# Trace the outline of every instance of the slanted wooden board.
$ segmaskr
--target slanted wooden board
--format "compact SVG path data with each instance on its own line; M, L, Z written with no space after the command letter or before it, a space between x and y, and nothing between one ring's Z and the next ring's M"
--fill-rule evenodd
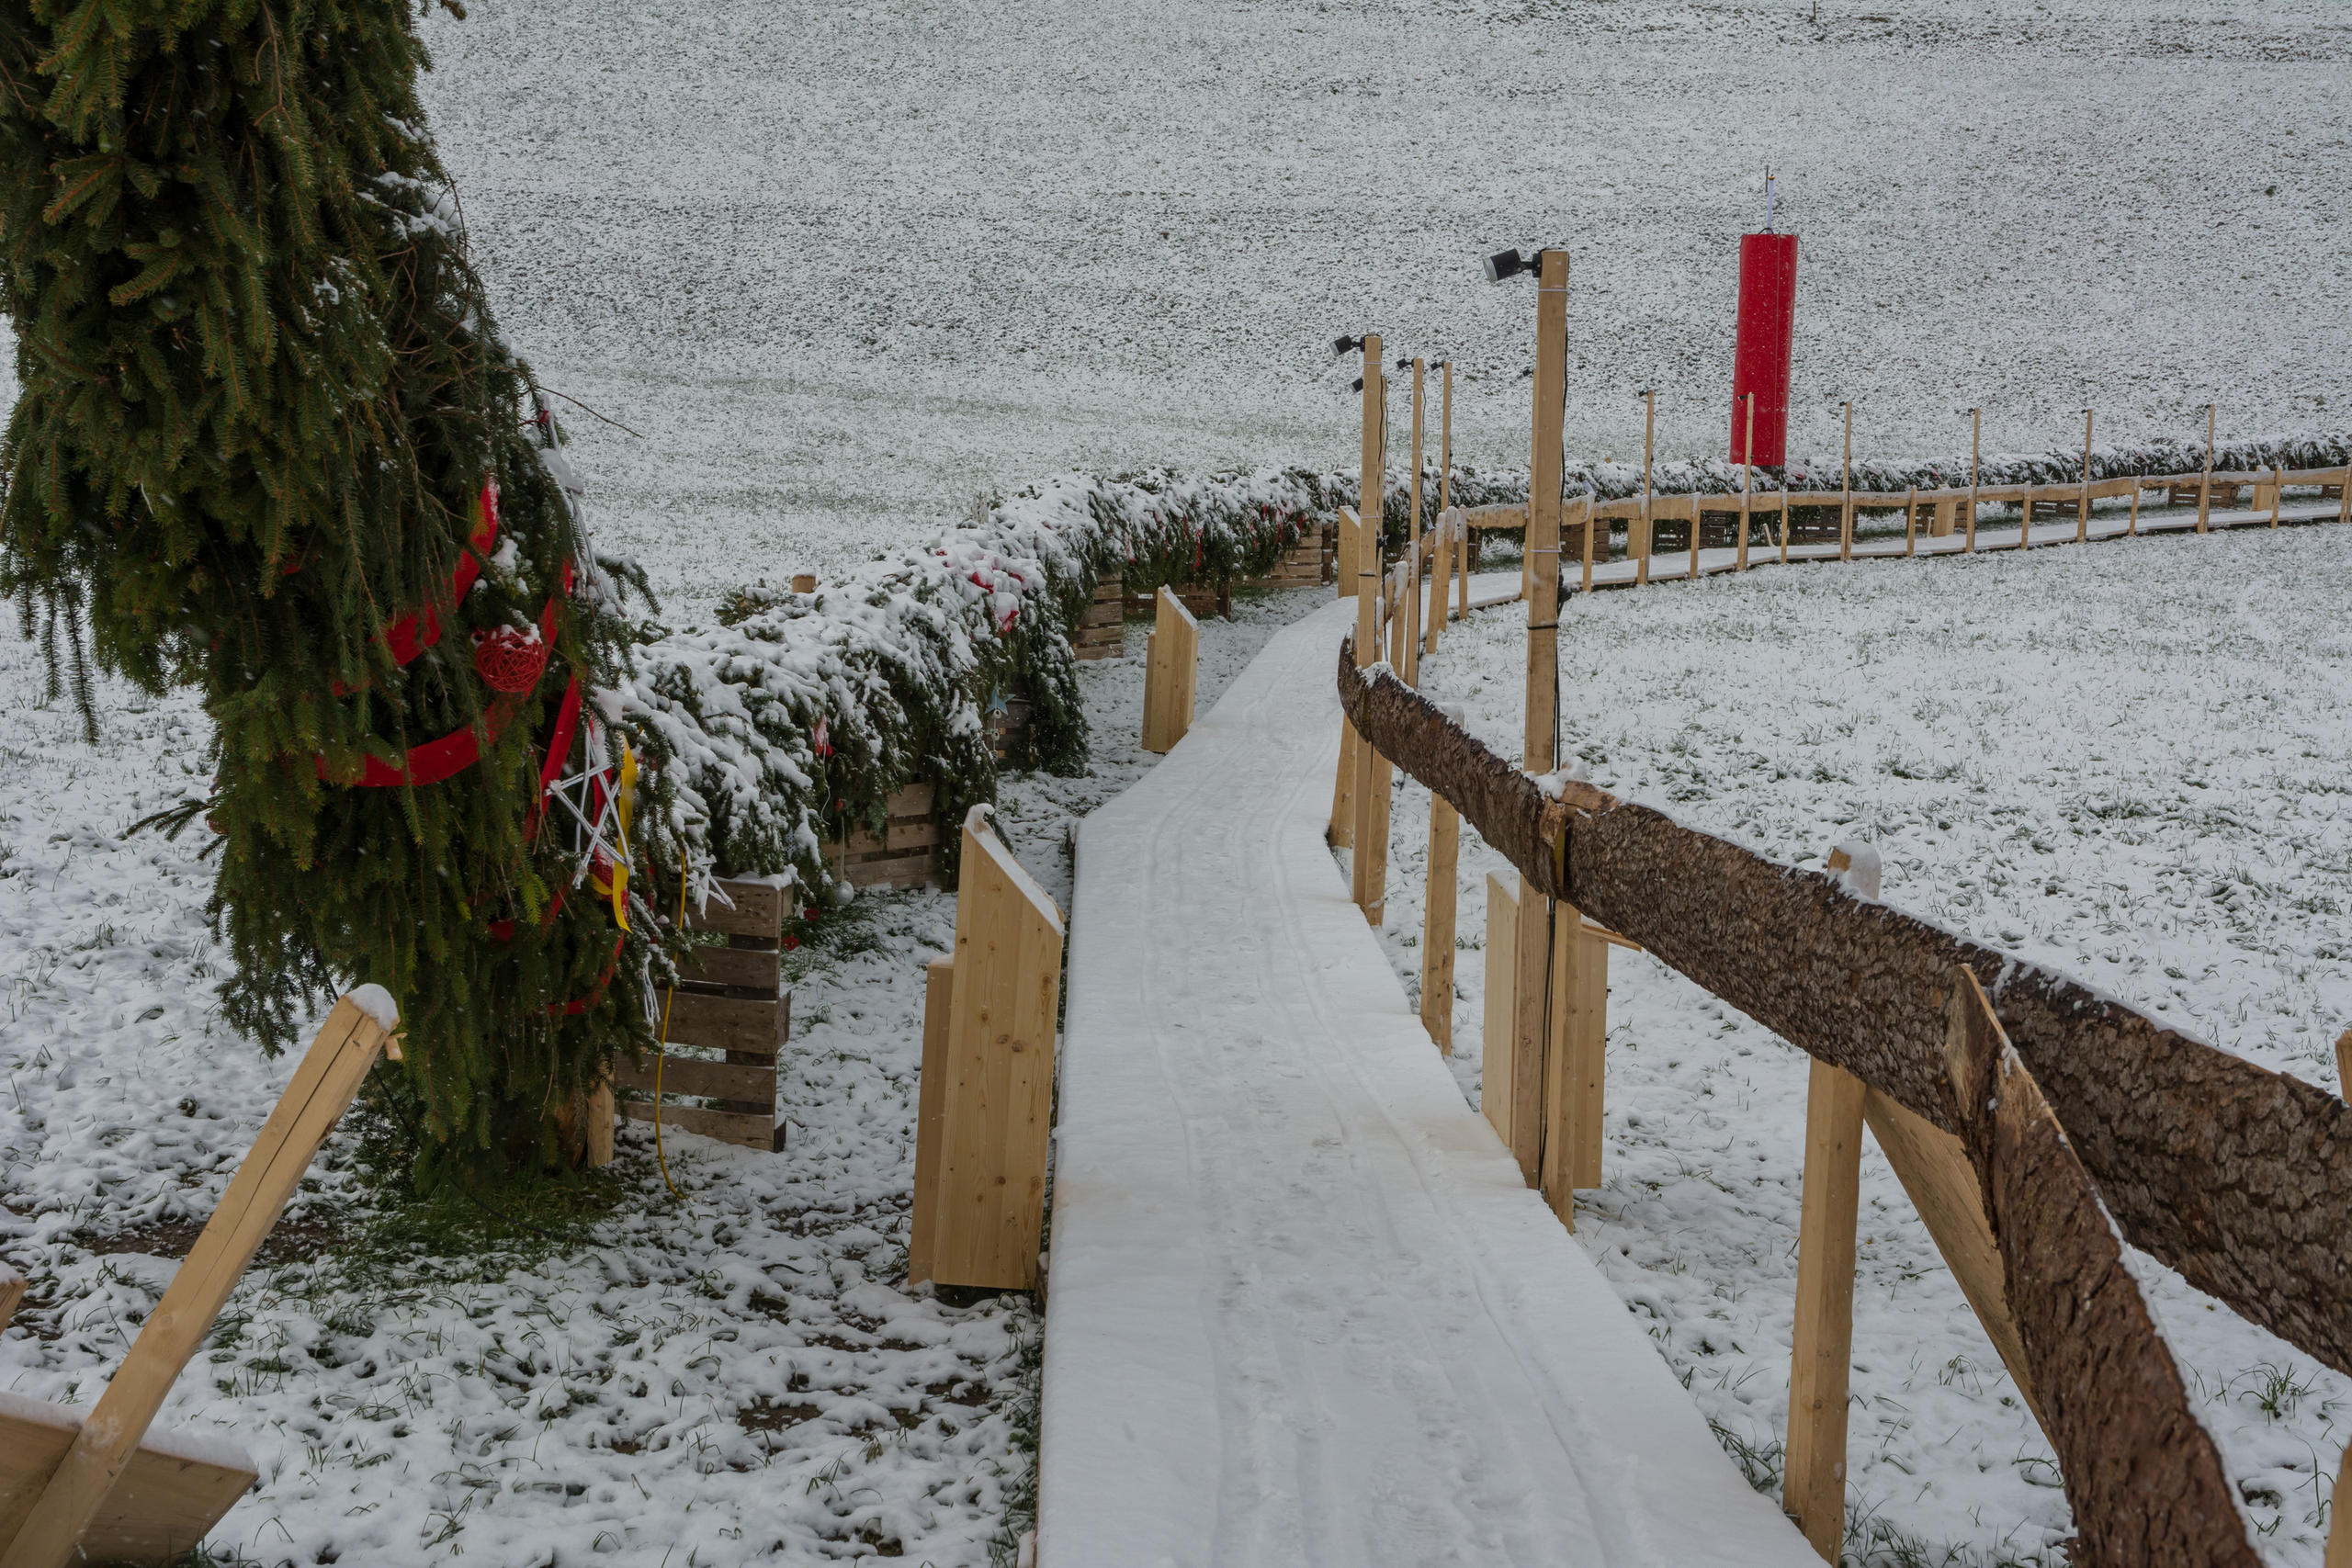
M1193 723L1197 674L1198 628L1195 615L1164 585L1157 593L1157 620L1148 646L1141 746L1143 750L1164 754L1181 740Z
M944 957L928 963L919 1072L916 1152L908 1272L910 1286L933 1279L938 1207L936 1201L941 1136L949 1094L923 1091L943 1085L948 1069L948 1040L954 981L954 960Z
M137 1451L171 1386L204 1337L323 1142L390 1038L386 1025L347 996L331 1011L221 1199L105 1391L56 1463L0 1559L3 1568L64 1568ZM190 1545L220 1515L194 1526ZM175 1506L194 1500L184 1489Z

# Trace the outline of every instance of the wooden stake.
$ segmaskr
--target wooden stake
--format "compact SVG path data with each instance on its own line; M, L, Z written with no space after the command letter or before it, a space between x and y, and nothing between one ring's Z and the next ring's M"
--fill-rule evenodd
M1748 555L1752 497L1752 479L1753 423L1755 395L1752 390L1747 395L1746 431L1736 570L1743 572L1749 569Z
M2336 1040L2335 1049L2339 1069L2339 1098L2352 1100L2352 1029L2347 1029Z
M2274 477L2272 488L2272 514L2269 526L2274 529L2279 526L2283 503L2283 479L2284 471L2282 464L2274 464Z
M1420 563L1423 409L1425 361L1418 355L1412 362L1413 374L1410 432L1411 468L1408 487L1408 522L1405 576L1400 608L1404 614L1402 634L1394 639L1396 669L1408 685L1417 685L1422 615L1421 569Z
M2090 487L2092 480L2092 439L2094 411L2086 408L2084 412L2086 423L2082 475L2082 489L2077 506L2077 529L2075 543L2087 542L2087 526L2091 504Z
M1592 592L1597 533L1601 524L1596 517L1595 494L1589 489L1580 501L1581 517L1581 549L1582 566L1580 592L1589 593Z
M1851 465L1852 400L1847 400L1844 405L1844 457L1843 500L1841 513L1840 560L1850 560L1854 525Z
M1974 553L1977 515L1977 495L1981 451L1981 406L1972 409L1972 455L1963 553Z
M2333 1488L2329 1529L2324 1551L2324 1568L2352 1568L2352 1450L2347 1450L2346 1456L2340 1458L2338 1473Z
M1453 805L1432 792L1422 946L1420 1017L1442 1054L1451 1055L1456 917L1456 875L1460 818Z
M1786 468L1784 464L1780 487L1780 517L1779 560L1781 565L1789 562L1789 549L1792 523L1789 509L1789 495Z
M1909 487L1905 511L1905 557L1916 555L1916 535L1917 499L1916 485Z
M1555 902L1549 975L1548 1036L1542 1089L1543 1133L1539 1190L1565 1229L1574 1232L1575 1081L1577 1070L1569 1037L1577 998L1576 970L1579 912L1565 902Z
M616 1100L612 1083L607 1079L600 1082L585 1098L584 1110L585 1118L583 1164L590 1168L601 1168L611 1164L615 1156Z
M2141 503L2141 491L2136 486L2131 493L2130 505L2126 533L2127 536L2136 536L2137 517Z
M1557 631L1566 311L1569 257L1564 250L1545 250L1540 254L1536 356L1532 392L1528 558L1535 566L1529 581L1522 765L1529 773L1549 773L1555 764L1558 688ZM1523 879L1520 887L1513 1042L1510 1146L1527 1182L1540 1180L1550 959L1554 914L1544 894Z
M2216 404L2208 403L2209 428L2199 495L2196 532L2201 535L2208 532L2214 454L2217 412Z
M1690 493L1690 551L1689 568L1685 575L1687 581L1696 580L1700 574L1700 546L1702 536L1702 495L1695 486Z
M333 1009L209 1219L0 1560L6 1568L62 1568L74 1558L77 1542L133 1455L178 1375L204 1339L234 1287L390 1036L386 1026L347 996Z
M1442 515L1450 509L1452 365L1450 356L1442 365L1441 404L1441 467L1439 508ZM1470 539L1464 527L1451 543L1459 558L1457 563L1463 580L1460 591L1460 615L1465 619L1469 612ZM1442 615L1444 606L1437 607Z
M1826 1562L1838 1563L1842 1542L1860 1137L1865 1088L1860 1079L1818 1059L1811 1063L1803 1189L1783 1507Z

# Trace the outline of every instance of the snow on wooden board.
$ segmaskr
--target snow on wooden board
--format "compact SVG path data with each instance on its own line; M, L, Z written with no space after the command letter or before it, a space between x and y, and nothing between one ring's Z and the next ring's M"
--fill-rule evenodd
M1340 726L1328 665L1355 606L1341 600L1280 634L1159 769L1085 822L1079 839L1046 1337L1038 1560L1046 1568L1088 1564L1547 1562L1814 1564L1819 1560L1726 1460L1673 1374L1453 1085L1323 843Z

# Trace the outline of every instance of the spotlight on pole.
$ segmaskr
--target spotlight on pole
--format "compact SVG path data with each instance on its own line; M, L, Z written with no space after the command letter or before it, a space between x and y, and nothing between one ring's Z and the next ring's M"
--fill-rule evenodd
M1514 248L1496 253L1487 257L1482 264L1486 278L1490 283L1499 283L1507 279L1534 271L1537 264L1535 256L1523 254Z
M1363 339L1360 336L1351 336L1342 334L1333 340L1332 350L1334 358L1344 357L1348 353L1361 351L1363 345Z

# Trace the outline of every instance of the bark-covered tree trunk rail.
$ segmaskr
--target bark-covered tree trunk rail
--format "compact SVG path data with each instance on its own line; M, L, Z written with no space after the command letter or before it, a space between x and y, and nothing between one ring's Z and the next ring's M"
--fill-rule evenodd
M2022 1344L2040 1417L2056 1452L2077 1532L2067 1552L2075 1568L2260 1568L2214 1440L2194 1413L2177 1365L2122 1258L2110 1214L2031 1074L2002 1032L1972 971L1958 964L1949 972L1946 1056L1964 1125L1962 1133L2001 1256L2006 1297Z
M1379 666L1356 671L1351 640L1339 652L1338 686L1347 719L1370 745L1448 801L1543 892L1566 900L1810 1054L1851 1072L1943 1130L1965 1135L1944 1055L1951 969L1964 964L1983 986L2019 1059L2030 1070L2125 1237L2245 1316L2339 1371L2352 1373L2352 1275L2344 1237L2352 1235L2352 1107L2325 1091L2192 1039L2060 973L2026 964L1898 910L1849 897L1828 875L1777 863L1579 782L1535 779L1494 753Z

